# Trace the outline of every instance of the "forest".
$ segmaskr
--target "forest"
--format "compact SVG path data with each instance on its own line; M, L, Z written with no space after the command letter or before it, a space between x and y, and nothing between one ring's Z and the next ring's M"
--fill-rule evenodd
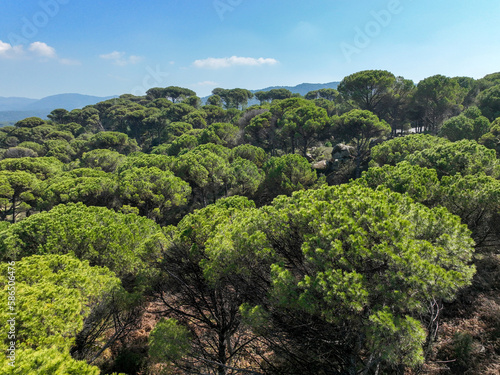
M321 89L302 96L281 88L256 93L243 89L215 88L205 104L191 89L174 86L150 88L144 96L124 95L76 110L53 109L47 120L31 117L0 129L0 264L1 337L0 374L129 374L279 374L288 375L321 374L377 375L388 374L499 374L500 365L500 72L479 79L434 75L417 83L383 70L367 70L344 77L337 89ZM261 103L247 106L253 96Z

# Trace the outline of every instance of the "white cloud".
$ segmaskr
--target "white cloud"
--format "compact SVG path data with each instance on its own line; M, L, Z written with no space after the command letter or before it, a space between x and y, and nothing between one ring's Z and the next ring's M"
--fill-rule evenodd
M115 51L108 54L103 54L99 56L99 57L103 59L116 60L121 59L125 54L126 53L122 52Z
M13 46L10 44L0 40L0 59L4 58L11 59L27 59L27 60L36 58L38 61L45 62L50 61L48 60L56 61L63 65L81 65L80 61L64 58L58 58L56 50L52 47L43 42L37 41L30 44L25 51L24 45Z
M0 40L0 58L13 58L22 56L24 52L23 49L22 45L14 46L8 43L4 42Z
M136 64L143 60L143 57L134 55L129 55L131 56L126 57L126 54L123 52L114 51L112 52L107 54L103 54L99 56L102 59L108 60L112 60L113 64L121 66L123 66L131 64Z
M274 65L278 64L278 60L271 58L257 58L245 57L231 56L233 57L217 58L209 58L200 60L196 60L193 65L198 68L208 68L213 69L226 68L234 66L255 66L270 65Z
M31 43L28 49L31 52L36 56L48 58L56 58L57 56L56 52L54 48L49 46L45 43L37 41L38 42L35 42Z

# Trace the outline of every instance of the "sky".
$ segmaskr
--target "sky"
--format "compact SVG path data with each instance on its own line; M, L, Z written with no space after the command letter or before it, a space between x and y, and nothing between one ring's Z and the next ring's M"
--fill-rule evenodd
M207 96L215 87L257 89L273 86L292 86L302 83L323 83L342 80L347 75L367 69L383 69L416 82L435 74L481 78L487 74L500 71L500 2L496 0L307 0L87 0L3 0L0 4L0 96L38 98L63 93L76 93L99 96L129 94L142 95L151 87L181 86L192 89L200 96Z

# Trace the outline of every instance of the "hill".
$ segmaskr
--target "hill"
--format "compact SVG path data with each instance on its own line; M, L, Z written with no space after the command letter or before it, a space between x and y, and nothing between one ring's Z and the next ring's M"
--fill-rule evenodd
M49 96L39 99L34 99L15 97L0 97L0 122L16 122L24 118L34 116L44 118L53 110L59 108L63 108L69 111L78 108L82 108L117 96L103 97L92 96L73 93L68 94L61 94Z
M325 84L317 83L304 83L294 86L277 86L269 87L259 90L250 90L254 93L260 91L269 91L273 89L287 89L293 93L297 93L305 96L308 92L321 89L328 88L337 89L340 82L331 82L329 83L323 83Z
M255 90L249 90L254 93L261 91L269 91L273 89L287 89L293 93L297 93L303 96L307 94L308 92L321 89L328 88L337 89L340 82L331 82L329 83L304 83L294 86L273 86L261 89ZM248 104L249 106L254 105L260 103L256 98L249 100ZM201 98L203 103L205 103L209 96Z
M32 99L20 97L0 97L0 111L14 111L21 110L25 107L39 100L35 99Z
M69 111L80 108L113 98L118 96L102 97L92 96L72 93L54 95L45 97L41 99L34 99L18 97L0 97L0 126L16 122L25 118L34 116L44 118L53 110L59 108L63 108ZM325 88L330 88L337 89L339 82L331 82L329 83L304 83L294 86L273 86L257 90L249 90L254 93L260 91L269 91L273 89L285 89L289 90L293 93L297 93L305 96L308 92ZM248 105L252 105L260 103L256 98L249 101ZM208 98L208 96L201 98L204 104Z

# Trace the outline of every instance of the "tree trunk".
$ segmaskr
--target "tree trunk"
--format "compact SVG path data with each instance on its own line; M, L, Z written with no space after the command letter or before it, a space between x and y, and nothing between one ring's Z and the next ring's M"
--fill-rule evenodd
M12 222L14 225L16 218L16 195L14 195L13 198L12 203L13 201L12 206Z
M218 360L220 364L218 367L218 375L226 375L226 366L225 368L226 360L226 349L225 336L223 332L219 332L219 336L218 355Z

